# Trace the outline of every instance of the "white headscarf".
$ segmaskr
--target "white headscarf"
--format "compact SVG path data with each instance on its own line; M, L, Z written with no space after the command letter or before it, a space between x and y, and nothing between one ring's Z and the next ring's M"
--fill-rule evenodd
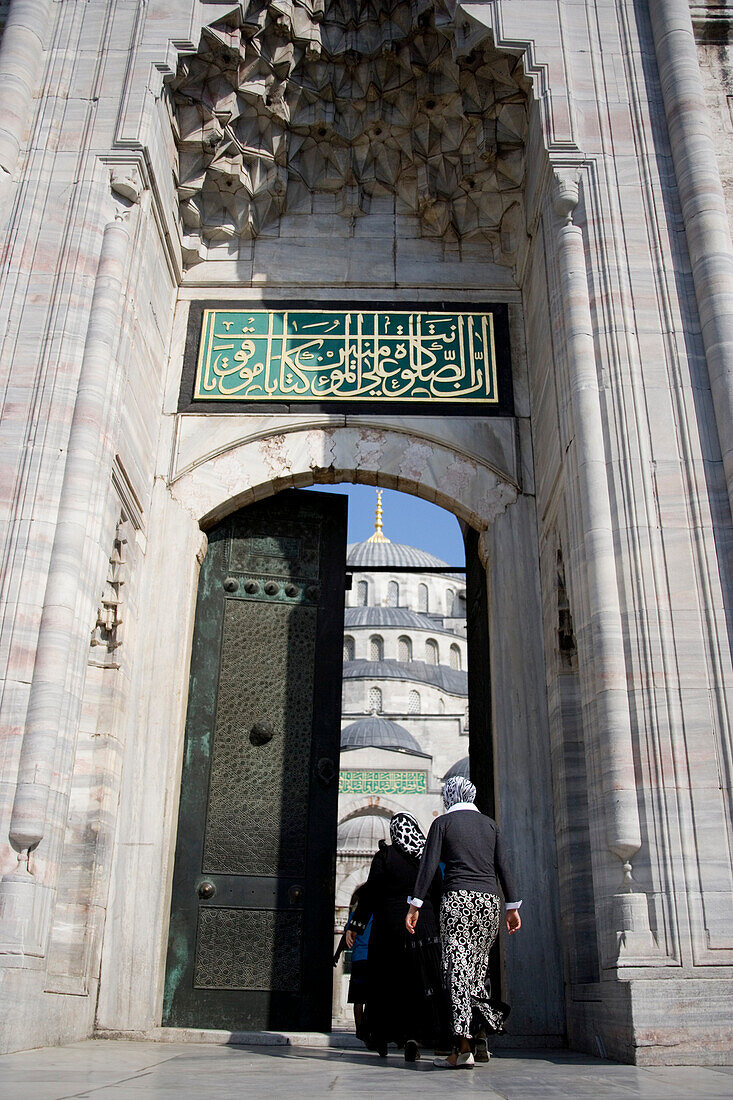
M445 783L442 794L444 806L447 811L454 805L462 802L473 803L476 796L476 787L466 778L462 776L454 776Z

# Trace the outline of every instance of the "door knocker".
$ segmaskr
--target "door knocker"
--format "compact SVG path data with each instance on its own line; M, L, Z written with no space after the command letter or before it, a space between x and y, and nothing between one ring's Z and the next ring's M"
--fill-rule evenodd
M261 720L254 723L250 730L249 737L250 743L254 746L262 746L271 741L276 731L272 723L266 720Z
M316 770L319 779L327 786L332 782L336 774L336 768L333 761L329 758L323 757L319 759Z

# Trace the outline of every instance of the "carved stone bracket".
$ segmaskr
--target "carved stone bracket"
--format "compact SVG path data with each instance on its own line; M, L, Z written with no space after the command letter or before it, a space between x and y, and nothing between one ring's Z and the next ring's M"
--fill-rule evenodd
M123 589L126 579L128 562L127 552L130 530L123 511L117 523L112 551L109 558L109 567L97 614L97 620L93 629L90 644L92 651L89 663L106 667L119 667L114 653L122 643L123 616Z

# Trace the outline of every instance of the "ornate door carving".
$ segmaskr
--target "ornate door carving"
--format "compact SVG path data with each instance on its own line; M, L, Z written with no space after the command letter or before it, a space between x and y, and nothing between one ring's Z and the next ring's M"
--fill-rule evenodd
M208 552L200 574L190 682L163 1017L164 1025L249 1030L263 1028L327 1030L330 1026L333 907L346 529L346 497L291 490L239 511L210 532Z

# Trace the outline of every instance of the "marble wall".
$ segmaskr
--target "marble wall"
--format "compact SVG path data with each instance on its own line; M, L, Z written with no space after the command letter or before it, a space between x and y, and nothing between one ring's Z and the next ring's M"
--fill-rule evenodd
M0 994L3 1049L65 1041L100 1031L152 1034L159 1025L195 586L207 525L230 510L288 485L355 480L414 492L444 506L478 530L488 570L498 814L515 850L526 853L525 930L504 952L516 1042L561 1043L638 1062L724 1061L730 1052L730 968L733 963L731 840L731 615L730 387L731 242L722 195L731 171L720 84L728 79L727 47L704 42L705 12L696 12L696 47L687 3L603 0L559 7L550 0L504 0L431 6L462 57L487 39L521 65L529 89L524 198L526 233L511 265L476 242L429 237L386 195L349 228L326 194L241 255L186 266L173 175L176 153L166 86L209 24L232 5L164 0L47 4L47 19L14 0L0 51L13 105L0 128L4 277L0 288L2 401L0 477L0 746ZM189 415L177 413L188 307L200 298L257 302L299 295L328 301L509 302L516 416L505 420L451 417ZM110 559L127 524L120 646L92 646L113 576Z

